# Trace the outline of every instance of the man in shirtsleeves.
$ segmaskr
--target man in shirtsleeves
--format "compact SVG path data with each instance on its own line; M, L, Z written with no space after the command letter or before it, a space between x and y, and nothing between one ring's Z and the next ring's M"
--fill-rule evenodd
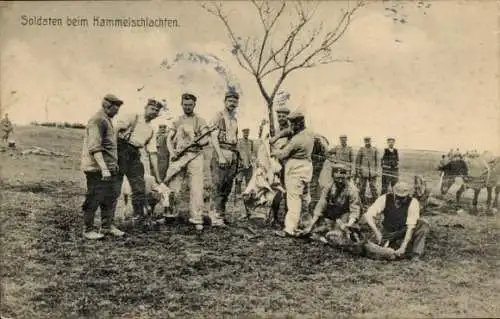
M208 138L202 138L199 143L193 145L194 140L200 136L204 131L208 129L206 121L193 111L196 105L197 98L194 94L188 93L184 93L181 97L181 103L184 114L180 116L173 124L169 131L167 143L172 162L179 160L179 152L191 145L186 152L194 156L181 170L172 177L171 181L167 183L172 192L171 200L170 204L175 207L181 192L183 181L187 178L190 193L189 198L189 222L194 225L197 230L203 230L203 207L204 177L204 165L203 146L208 145Z
M233 186L234 179L237 173L238 161L238 152L237 148L238 136L238 124L235 115L235 111L239 104L239 94L233 90L229 90L225 95L224 102L225 106L224 110L217 113L212 121L210 126L217 126L216 130L212 132L211 137L212 144L214 149L210 165L211 169L213 188L213 199L216 210L210 211L210 218L213 226L224 226L226 221L226 205Z
M420 206L418 200L411 197L411 186L403 182L398 182L394 187L392 192L380 196L368 209L364 218L374 233L377 244L384 245L388 242L389 247L396 249L395 256L406 256L417 260L423 255L425 246L425 240L430 230L429 224L424 220L420 218ZM382 231L377 228L375 219L378 214L383 214Z
M83 236L87 239L93 240L100 239L104 237L103 233L115 236L121 236L125 234L113 225L116 203L121 185L117 183L118 167L118 157L115 131L112 123L112 119L118 112L123 101L111 94L107 94L102 101L102 108L93 116L89 120L86 127L83 144L81 167L86 176L87 190L84 202L82 208L85 226ZM94 220L95 214L98 208L101 210L102 232L99 232L94 225Z
M143 222L145 210L148 207L146 198L145 169L141 156L141 148L146 150L156 183L161 183L158 167L157 152L157 147L154 130L151 121L158 117L160 111L164 106L162 103L153 99L149 99L142 113L134 113L124 116L117 121L116 128L118 139L118 158L119 170L118 179L122 184L124 176L128 178L132 193L132 204L134 216Z

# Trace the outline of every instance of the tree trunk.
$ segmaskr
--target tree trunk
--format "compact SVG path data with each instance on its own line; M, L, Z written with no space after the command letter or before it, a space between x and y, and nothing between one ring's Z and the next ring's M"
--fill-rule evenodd
M270 137L274 137L275 135L275 131L274 114L273 101L271 100L269 100L267 101L268 105L268 113L270 129L269 134L270 132Z

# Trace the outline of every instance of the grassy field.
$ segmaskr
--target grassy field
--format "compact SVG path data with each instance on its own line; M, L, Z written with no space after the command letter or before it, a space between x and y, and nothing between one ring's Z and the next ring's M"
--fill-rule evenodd
M260 238L248 239L236 230L206 229L200 235L184 225L166 226L146 232L128 228L125 238L90 242L82 240L82 217L80 210L85 189L79 159L82 130L36 127L17 128L17 141L21 149L37 146L70 155L66 157L23 156L17 151L0 152L1 164L2 290L0 315L12 318L156 318L287 317L463 317L500 317L500 282L498 274L498 256L499 224L496 216L459 214L447 207L425 217L433 226L427 244L427 253L420 264L409 261L387 262L360 258L318 243L277 237L267 228L259 228ZM402 153L404 178L409 179L414 174L424 174L434 185L437 174L434 169L439 153L407 151ZM234 206L232 211L235 217L242 215L241 206Z

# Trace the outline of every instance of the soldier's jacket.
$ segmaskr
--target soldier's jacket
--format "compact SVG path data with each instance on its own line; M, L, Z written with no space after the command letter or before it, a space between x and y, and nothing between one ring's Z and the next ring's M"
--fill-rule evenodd
M335 146L332 152L335 156L335 160L342 163L343 164L352 165L354 161L354 159L353 150L351 146L345 145L347 146L338 145L336 146Z
M236 147L238 139L238 126L237 119L226 111L220 111L222 112L217 112L215 116L210 123L210 127L211 126L217 125L218 129L218 139L221 146L226 145Z
M356 170L358 174L363 177L377 177L378 175L379 160L378 151L375 147L372 146L368 148L366 147L361 147L358 152L356 158Z

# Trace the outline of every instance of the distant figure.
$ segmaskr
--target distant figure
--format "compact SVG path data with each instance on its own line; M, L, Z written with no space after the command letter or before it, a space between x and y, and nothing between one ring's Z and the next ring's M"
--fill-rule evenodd
M2 140L4 145L7 146L8 146L9 139L8 139L10 134L13 132L13 125L9 118L7 112L4 117L0 122L0 126L2 133Z
M161 180L165 179L166 174L169 164L169 151L167 145L167 126L164 124L160 124L158 132L156 136L156 140L158 153L157 158L158 156L158 167L159 173Z
M355 176L354 156L353 152L352 147L347 145L347 135L340 135L339 139L340 141L340 145L338 145L328 151L327 159L324 162L320 173L319 180L319 184L320 188L327 187L333 173L332 168L334 164L341 164L345 165L349 168L351 172L351 176Z
M84 140L83 144L81 165L86 177L87 185L87 190L85 200L82 206L85 226L83 235L86 239L93 240L100 239L104 237L103 233L121 237L124 233L113 225L117 200L121 186L118 180L118 159L116 135L112 122L112 118L118 113L123 101L111 94L107 94L102 101L102 108L95 115L90 118L86 127ZM102 224L101 223L102 232L99 232L94 225L95 212L100 208Z
M249 134L250 130L246 128L242 130L243 134L242 138L238 140L238 149L240 157L239 170L235 180L235 194L240 195L242 191L242 183L244 179L245 185L249 185L248 184L252 176L253 168L253 162L255 161L255 157L254 142L249 138Z
M443 196L447 194L449 189L455 182L455 178L465 178L468 174L468 170L467 165L463 159L460 153L455 153L453 159L442 168L444 173L443 180L441 187L441 193ZM458 206L461 196L465 190L465 186L463 185L457 190L456 197L456 202Z
M394 148L395 138L387 138L388 148L385 148L383 156L381 160L382 170L382 194L387 193L390 185L391 189L398 181L399 175L399 160L398 149Z
M340 140L340 144L334 147L332 151L332 152L335 156L335 162L347 165L351 170L352 175L354 172L354 156L353 152L352 147L347 145L347 135L340 135L339 140Z
M360 197L363 205L367 205L366 195L366 185L368 182L373 200L377 198L378 194L376 186L376 180L378 176L379 162L378 150L372 146L370 137L364 137L365 146L360 148L357 154L356 161L356 174L359 179L359 183Z
M447 164L448 164L449 160L446 155L443 154L441 157L441 158L438 168L439 171L442 171L443 167Z

